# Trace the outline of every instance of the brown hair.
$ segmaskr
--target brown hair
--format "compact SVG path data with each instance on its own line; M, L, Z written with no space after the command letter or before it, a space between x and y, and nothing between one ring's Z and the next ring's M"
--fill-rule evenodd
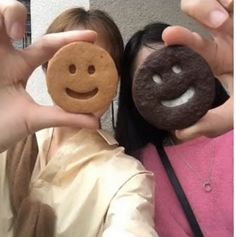
M109 49L109 52L115 63L119 74L121 74L121 65L123 52L124 48L123 41L121 34L117 26L114 22L112 18L106 13L102 11L98 10L87 10L77 7L79 8L74 8L66 10L57 17L55 19L48 28L46 32L47 34L52 33L63 32L71 30L79 27L83 27L85 29L89 29L93 30L102 35L106 42ZM47 63L42 66L45 70L47 67Z

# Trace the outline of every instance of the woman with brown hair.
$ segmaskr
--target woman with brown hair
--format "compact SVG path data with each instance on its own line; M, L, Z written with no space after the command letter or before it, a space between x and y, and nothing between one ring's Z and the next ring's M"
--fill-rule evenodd
M89 119L79 123L76 128L72 122L70 126L63 126L46 129L27 137L0 154L0 200L1 204L0 225L0 236L31 237L43 237L62 236L66 237L79 236L89 237L110 236L151 236L157 236L153 228L152 175L144 169L140 162L124 154L123 150L111 136L101 129L94 129L94 124L99 124L101 116L108 106L107 104L91 115L83 115ZM97 10L86 11L80 8L72 8L59 15L48 28L48 37L52 36L51 33L62 32L72 30L78 30L85 33L89 30L95 31L97 35L90 40L108 52L113 59L119 75L121 71L120 67L123 51L123 42L119 30L111 18L104 12ZM19 80L19 90L25 92ZM44 68L45 72L49 69L44 61ZM48 50L50 47L42 47L41 50ZM59 83L56 76L54 83Z

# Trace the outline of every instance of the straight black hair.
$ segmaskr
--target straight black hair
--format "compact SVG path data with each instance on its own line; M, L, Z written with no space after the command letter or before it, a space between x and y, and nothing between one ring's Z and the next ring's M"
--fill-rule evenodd
M132 71L133 65L138 53L143 46L149 47L153 44L163 44L162 33L169 25L161 22L151 24L147 25L144 29L139 31L134 34L128 42L125 48L123 59L123 67L120 84L119 103L117 118L117 122L115 130L115 136L120 145L124 146L126 153L136 156L137 151L148 143L157 143L161 144L164 138L168 136L169 133L166 131L158 129L146 122L136 109L132 96L132 87L133 75Z

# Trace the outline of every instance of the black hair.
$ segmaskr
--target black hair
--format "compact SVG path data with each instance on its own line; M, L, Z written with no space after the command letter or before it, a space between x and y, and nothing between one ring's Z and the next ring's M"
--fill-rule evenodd
M123 66L120 83L119 104L117 118L117 122L115 130L115 136L120 145L124 146L126 153L138 157L140 149L144 147L147 143L152 143L162 147L164 140L171 135L168 131L161 130L151 125L140 115L135 106L132 96L133 67L138 53L143 46L150 47L155 44L163 44L162 35L163 31L170 25L161 22L157 22L147 25L144 29L137 32L130 38L125 48L123 59ZM215 88L216 92L215 100L212 107L213 108L218 106L226 101L228 97L225 91L217 79Z
M151 24L147 25L144 29L139 31L134 34L128 42L125 48L123 59L123 66L120 83L119 104L117 118L117 122L115 130L115 136L120 145L124 146L126 153L130 154L135 156L137 151L148 143L157 143L161 144L163 140L170 134L166 131L158 129L146 122L136 109L132 96L132 85L133 75L132 71L133 65L138 53L143 46L149 46L152 44L163 43L162 36L162 32L170 25L159 22Z

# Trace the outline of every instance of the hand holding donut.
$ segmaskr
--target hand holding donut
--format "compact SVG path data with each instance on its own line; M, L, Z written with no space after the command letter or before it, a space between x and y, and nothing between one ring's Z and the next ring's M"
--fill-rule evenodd
M11 0L0 0L0 56L0 109L1 113L0 124L0 152L6 150L8 147L27 135L40 129L52 126L58 126L97 127L97 119L93 116L83 115L68 113L57 107L48 107L37 105L25 90L25 86L30 75L36 67L49 60L57 50L66 44L75 41L84 41L93 42L96 37L96 33L91 31L74 31L62 33L47 35L43 37L37 42L22 51L15 50L11 43L11 40L20 39L24 36L24 26L26 18L26 10L24 6L17 1Z
M232 129L233 125L233 26L233 1L231 0L195 0L197 1L181 0L181 9L187 14L192 17L204 26L212 36L212 39L205 38L194 32L192 32L183 27L175 26L167 28L163 34L163 39L167 45L181 44L189 47L204 57L210 66L215 76L221 83L226 90L230 97L223 105L211 110L194 125L182 130L176 130L176 137L183 141L191 139L202 135L212 137L222 134Z

